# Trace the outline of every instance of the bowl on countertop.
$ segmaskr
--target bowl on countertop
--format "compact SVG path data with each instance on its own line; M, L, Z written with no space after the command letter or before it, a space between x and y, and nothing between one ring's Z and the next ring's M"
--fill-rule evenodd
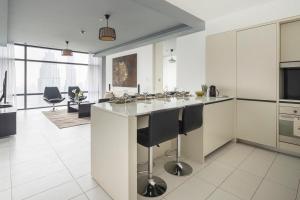
M197 97L201 97L204 96L205 93L202 91L196 91L195 93Z

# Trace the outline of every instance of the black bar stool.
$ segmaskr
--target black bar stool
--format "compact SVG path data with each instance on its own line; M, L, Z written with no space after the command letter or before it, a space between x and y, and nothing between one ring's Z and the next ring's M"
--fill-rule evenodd
M146 128L138 129L137 133L137 139L138 143L148 148L148 175L138 178L138 187L137 189L139 194L145 197L156 197L164 194L167 189L167 185L165 181L157 176L153 176L153 147L169 140L176 138L179 133L179 125L178 121L179 115L179 109L170 109L166 110L155 111L151 112L149 118L149 126Z
M176 161L171 161L165 164L165 169L168 173L179 176L185 176L191 174L193 170L191 166L188 164L184 162L180 161L181 153L181 136L182 134L187 135L187 133L192 131L201 127L203 123L203 104L194 104L196 105L191 105L184 107L182 115L182 119L183 120L179 121L180 132L177 137L177 148Z

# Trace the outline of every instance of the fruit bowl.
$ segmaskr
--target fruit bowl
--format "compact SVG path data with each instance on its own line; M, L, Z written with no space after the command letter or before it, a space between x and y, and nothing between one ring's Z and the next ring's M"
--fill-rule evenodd
M196 91L195 93L197 97L202 97L204 94L204 92L202 91Z

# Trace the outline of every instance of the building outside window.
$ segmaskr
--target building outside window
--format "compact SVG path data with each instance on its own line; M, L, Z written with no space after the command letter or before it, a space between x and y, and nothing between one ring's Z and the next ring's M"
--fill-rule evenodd
M18 109L25 109L45 107L49 106L43 99L43 94L45 86L51 86L58 87L63 96L67 98L68 86L79 86L84 91L88 91L88 83L89 69L88 65L89 57L88 53L74 52L72 57L61 56L61 50L40 47L21 45L15 45L15 55L17 98L17 103ZM60 105L66 105L67 101L63 101Z

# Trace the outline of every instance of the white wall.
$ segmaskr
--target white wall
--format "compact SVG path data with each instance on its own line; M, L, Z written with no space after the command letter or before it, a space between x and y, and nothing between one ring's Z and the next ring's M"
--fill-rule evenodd
M154 91L155 93L159 93L163 92L163 42L159 42L159 43L154 44L154 66L155 64L154 69Z
M8 26L7 28L8 20L8 0L0 0L0 46L6 46L7 44L7 32Z
M177 88L180 89L194 91L201 90L201 85L205 83L205 32L200 32L177 38L177 42L176 46L177 52L176 51L177 61Z
M201 89L201 84L205 83L205 39L207 35L243 28L276 20L300 15L300 0L275 0L277 1L270 2L263 5L253 7L230 14L211 21L206 21L206 31L178 38L177 41L177 69L178 67L177 76L177 82L178 88L195 91Z
M216 19L211 21L208 21L206 25L207 31L206 29L207 34L210 34L243 28L280 19L291 17L295 16L300 15L300 0L277 0L270 2L263 5L251 7L251 8L239 11Z
M122 52L110 55L106 57L106 90L108 90L108 84L112 83L112 59L118 57L132 54L137 53L137 83L140 84L141 88L141 92L153 92L154 87L153 80L154 79L153 74L153 45L148 45L143 47L142 47ZM137 93L137 88L114 87L113 87L113 91L118 95L121 95L125 92L131 94Z

